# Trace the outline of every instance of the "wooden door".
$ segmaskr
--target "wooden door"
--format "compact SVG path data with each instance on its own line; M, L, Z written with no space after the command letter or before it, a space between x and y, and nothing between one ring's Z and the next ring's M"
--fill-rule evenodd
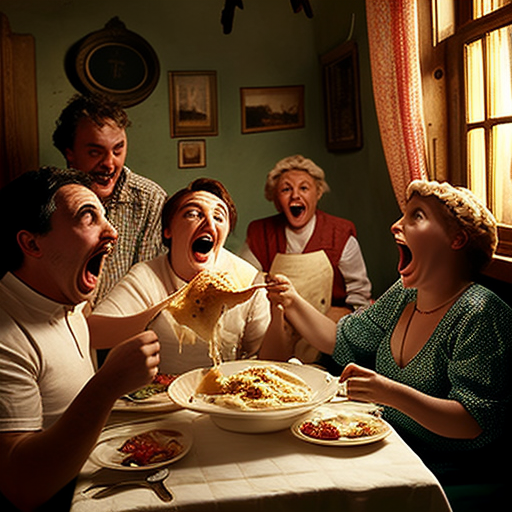
M32 35L12 34L7 16L0 12L0 188L17 176L28 170L35 169L39 166L39 155L36 70L35 59L35 41Z

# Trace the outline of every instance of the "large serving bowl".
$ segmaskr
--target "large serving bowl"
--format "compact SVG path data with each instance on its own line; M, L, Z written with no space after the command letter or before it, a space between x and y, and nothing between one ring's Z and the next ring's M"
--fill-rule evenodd
M241 410L218 405L206 402L196 397L196 389L209 368L198 369L187 372L176 379L169 387L169 394L173 401L185 408L208 414L216 425L224 429L239 432L251 433L276 431L288 428L293 424L295 420L314 408L328 401L336 394L338 385L337 378L315 367L288 363L254 360L243 360L223 363L219 367L220 371L225 377L254 366L266 366L271 365L283 368L303 379L313 391L312 399L306 403L294 404L277 409L251 410Z

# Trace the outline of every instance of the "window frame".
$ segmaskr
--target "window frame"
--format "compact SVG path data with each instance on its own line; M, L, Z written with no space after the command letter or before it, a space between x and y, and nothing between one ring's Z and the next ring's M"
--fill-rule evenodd
M448 178L451 183L467 187L467 125L465 111L466 105L465 90L464 45L480 38L486 33L512 24L512 4L507 5L481 18L472 20L471 1L457 2L458 6L455 34L443 42L446 53L446 70L447 84L448 138L449 153L448 158ZM506 281L512 282L512 226L498 224L499 245L494 259L502 261L493 262L490 273L498 273L503 280L504 262L510 263ZM492 120L487 119L481 123L471 123L472 126L483 126L486 130L486 142L489 149L489 127L497 123ZM490 153L487 149L486 153L487 165L490 165Z

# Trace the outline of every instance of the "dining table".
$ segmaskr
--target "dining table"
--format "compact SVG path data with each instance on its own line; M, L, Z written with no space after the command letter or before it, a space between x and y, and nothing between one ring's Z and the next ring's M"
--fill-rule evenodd
M404 512L450 512L450 505L438 480L422 461L391 427L385 438L369 443L324 445L301 439L293 428L284 428L274 432L255 433L237 432L219 427L208 414L182 408L165 411L137 411L135 407L125 410L114 410L98 441L99 446L116 435L124 436L150 428L170 428L187 435L187 452L166 465L170 472L162 482L169 497L166 501L152 486L140 485L153 470L110 468L92 454L83 467L77 479L70 512L187 511L299 512L303 511ZM107 484L123 484L108 489ZM326 406L338 407L335 401ZM99 493L102 488L108 491Z

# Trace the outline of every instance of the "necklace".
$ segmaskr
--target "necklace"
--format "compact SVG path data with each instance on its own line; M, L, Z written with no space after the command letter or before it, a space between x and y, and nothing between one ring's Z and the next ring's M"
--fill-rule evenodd
M454 295L440 305L433 309L428 311L418 310L416 302L414 302L411 313L407 321L401 341L399 353L399 363L400 367L403 367L403 358L407 335L414 316L416 312L422 315L429 315L441 309L447 305L451 302L455 300L467 290L473 283L470 283L461 289Z
M430 310L421 310L417 307L417 303L415 301L414 310L414 311L419 313L421 315L429 315L434 313L438 311L450 303L455 300L467 290L472 283L469 283L469 284L465 286L447 300L440 305Z
M405 345L405 343L408 332L410 326L415 313L417 310L415 304L412 310L412 311L407 321L401 341L400 349L399 354L399 363L400 367L403 367L403 356Z

